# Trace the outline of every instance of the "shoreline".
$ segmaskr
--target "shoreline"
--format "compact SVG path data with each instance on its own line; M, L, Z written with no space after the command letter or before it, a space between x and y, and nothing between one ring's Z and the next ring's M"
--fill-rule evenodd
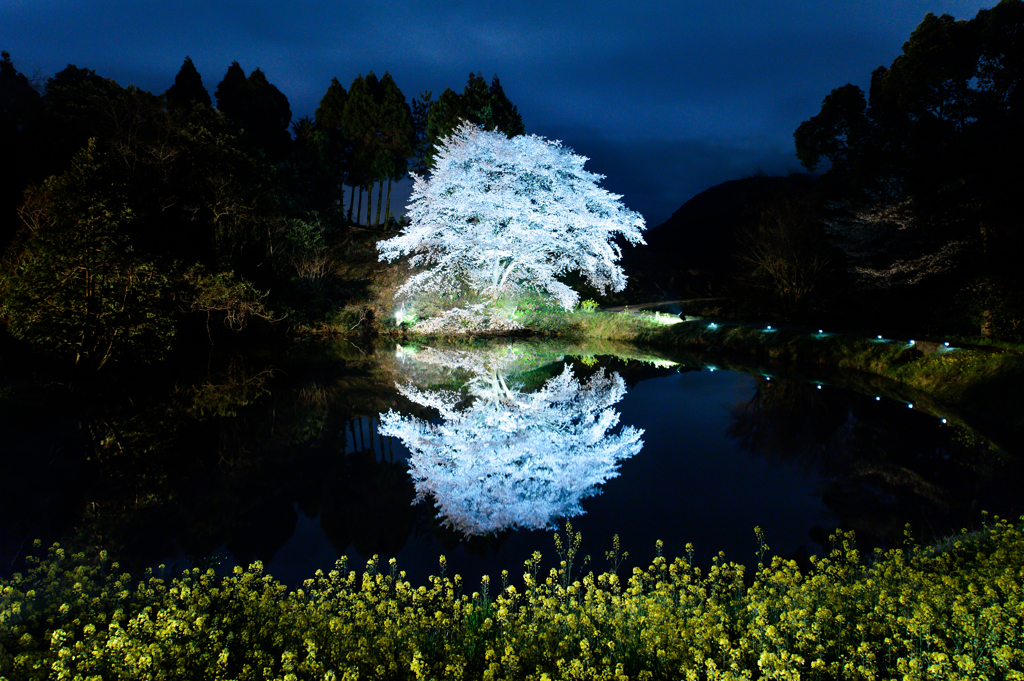
M869 374L887 379L924 393L938 401L985 421L1004 425L1017 435L1024 434L1024 397L1018 388L1024 378L1024 356L1012 349L949 341L872 338L837 332L821 332L699 319L651 330L638 335L635 342L664 349L677 349L701 353L720 353L724 356L750 359L793 367L826 367Z

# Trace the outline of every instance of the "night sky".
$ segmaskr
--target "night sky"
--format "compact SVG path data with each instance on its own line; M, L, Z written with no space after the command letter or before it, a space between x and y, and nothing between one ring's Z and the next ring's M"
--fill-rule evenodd
M855 3L818 0L735 0L731 2L550 1L537 3L482 0L382 0L370 3L317 0L289 3L254 0L157 2L153 0L1 0L0 5L0 48L9 51L17 69L43 81L69 64L160 94L170 86L186 54L192 58L211 96L233 59L248 73L258 66L289 99L294 120L312 113L334 76L347 88L357 74L390 72L408 99L430 89L436 98L447 86L460 93L470 72L481 72L489 83L495 73L522 116L528 132L559 139L591 160L586 169L606 175L603 187L623 195L626 206L642 213L653 228L693 195L717 183L763 171L771 174L799 170L791 134L800 123L816 113L827 92L850 81L865 87L873 68L890 64L927 11L968 19L997 0L859 0Z

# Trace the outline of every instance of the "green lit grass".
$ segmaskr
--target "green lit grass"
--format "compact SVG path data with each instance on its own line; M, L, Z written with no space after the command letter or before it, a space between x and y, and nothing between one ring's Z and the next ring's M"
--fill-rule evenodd
M577 312L567 313L563 311L539 310L523 312L515 319L536 334L562 336L575 339L589 338L609 340L632 341L643 335L663 327L663 323L656 321L653 315L640 316L627 313L587 312Z

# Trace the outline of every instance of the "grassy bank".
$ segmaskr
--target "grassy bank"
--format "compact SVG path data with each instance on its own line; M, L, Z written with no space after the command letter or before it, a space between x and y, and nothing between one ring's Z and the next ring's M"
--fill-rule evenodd
M579 535L555 536L558 566L545 570L538 552L519 573L469 586L445 574L445 559L428 585L411 585L393 563L384 567L371 559L360 575L340 560L334 571L318 574L291 592L255 565L225 577L193 569L168 580L150 574L137 583L101 556L67 555L56 546L28 572L0 585L0 679L535 679L717 679L1024 678L1024 537L1021 526L997 521L979 533L954 537L941 546L859 554L851 534L836 534L830 555L814 559L808 572L779 557L752 570L720 560L705 574L682 558L657 557L650 565L619 576L619 555L609 551L610 569L599 574L582 572Z

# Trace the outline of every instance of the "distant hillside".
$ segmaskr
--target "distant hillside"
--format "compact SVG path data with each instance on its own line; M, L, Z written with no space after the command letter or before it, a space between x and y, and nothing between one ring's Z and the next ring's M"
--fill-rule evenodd
M681 297L713 295L724 280L729 278L736 268L737 239L744 230L754 227L764 205L785 196L812 191L817 183L810 175L792 175L784 177L754 176L725 182L707 189L684 203L670 218L644 235L649 246L624 251L624 264L629 275L638 279L634 286L647 292Z
M686 268L713 269L729 266L729 262L736 251L736 236L744 229L755 225L761 209L766 202L799 191L806 191L814 186L815 180L807 175L793 175L785 177L755 176L725 182L707 189L686 202L666 221L648 232L645 237L654 252L670 254L673 260Z

